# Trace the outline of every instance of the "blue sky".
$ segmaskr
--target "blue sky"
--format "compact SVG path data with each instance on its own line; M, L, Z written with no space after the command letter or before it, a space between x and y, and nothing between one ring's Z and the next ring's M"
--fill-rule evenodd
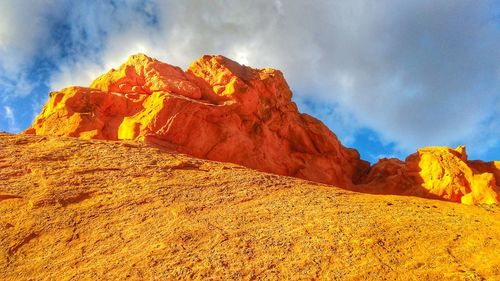
M72 85L87 85L98 75L123 62L128 55L141 52L172 64L184 67L203 54L221 54L253 67L273 67L283 71L294 93L294 99L301 110L320 119L334 131L345 145L358 149L363 158L372 162L381 157L404 157L419 147L434 145L467 145L470 158L492 160L500 158L500 1L425 1L294 1L169 1L141 0L127 1L7 0L0 2L0 131L18 132L28 127L47 99L48 92Z

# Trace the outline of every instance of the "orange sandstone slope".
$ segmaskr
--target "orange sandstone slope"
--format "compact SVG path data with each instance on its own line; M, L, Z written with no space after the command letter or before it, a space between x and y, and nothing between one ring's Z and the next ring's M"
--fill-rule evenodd
M354 192L327 185L259 172L233 164L197 159L129 141L107 141L45 136L0 134L0 280L316 280L497 280L500 275L500 225L498 205L467 206L453 203L406 196L374 195Z
M299 113L291 98L292 94L281 72L273 69L252 69L220 56L204 56L191 64L186 71L143 55L134 55L118 68L100 76L88 87L70 87L50 94L50 98L43 110L26 133L40 135L70 136L88 139L125 140L138 140L201 158L236 163L252 168L281 175L286 175L365 192L421 196L470 204L499 202L499 164L467 161L466 156L456 156L461 153L446 147L423 149L408 158L406 164L396 159L382 160L370 169L366 161L361 160L356 150L345 148L331 131L318 120L308 115Z
M286 175L349 188L353 180L370 165L361 160L356 150L345 148L328 128L318 120L308 115L299 113L295 104L291 100L292 94L281 72L273 69L254 69L241 65L222 56L204 56L191 64L186 72L178 68L141 54L131 56L123 65L99 77L88 87L70 87L50 94L50 99L27 133L41 135L71 136L89 139L136 140L152 143L201 158L236 163L252 168L281 175Z

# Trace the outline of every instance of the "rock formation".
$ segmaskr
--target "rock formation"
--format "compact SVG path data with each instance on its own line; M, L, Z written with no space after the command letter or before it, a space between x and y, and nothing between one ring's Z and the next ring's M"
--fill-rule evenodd
M468 161L465 147L461 146L455 149L444 147L430 147L418 149L417 153L408 156L404 162L397 159L382 159L372 167L367 175L362 178L361 183L356 189L367 192L387 194L396 194L409 195L440 199L467 204L475 204L482 203L491 204L500 202L500 166L500 161L485 163L481 161Z
M88 87L70 87L50 94L50 98L43 110L26 133L40 135L70 136L91 139L123 140L128 139L142 141L202 158L235 163L263 171L321 182L349 188L354 180L370 165L361 160L356 150L345 148L328 128L318 120L308 115L299 113L295 104L291 100L292 94L281 72L273 69L254 69L241 65L222 56L204 56L191 64L186 71L143 55L133 55L124 64L99 77Z
M131 140L141 141L205 159L236 163L258 170L310 180L365 192L420 196L470 204L499 202L500 162L468 161L464 148L433 147L420 149L403 162L397 159L383 159L370 168L368 162L361 160L358 151L344 147L333 133L318 120L306 114L301 114L291 99L292 94L281 72L273 69L253 69L221 56L204 56L192 63L187 71L151 58L145 55L133 55L120 67L100 76L88 87L70 87L52 93L42 112L25 134L68 136L88 139Z

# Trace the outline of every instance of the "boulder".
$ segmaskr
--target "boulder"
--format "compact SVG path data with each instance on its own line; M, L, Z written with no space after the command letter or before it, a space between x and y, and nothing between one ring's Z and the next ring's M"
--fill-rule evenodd
M397 159L380 159L361 180L359 185L355 189L360 191L383 194L397 194L439 199L467 204L479 204L484 203L489 204L498 203L500 199L499 176L500 166L498 161L486 163L481 161L468 161L465 146L454 149L447 147L429 147L418 149L417 153L409 155L404 162Z

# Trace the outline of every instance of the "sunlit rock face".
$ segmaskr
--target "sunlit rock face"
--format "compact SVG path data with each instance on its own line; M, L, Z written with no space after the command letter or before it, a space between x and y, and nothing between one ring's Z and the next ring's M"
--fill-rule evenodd
M97 78L89 87L69 87L50 94L50 98L43 110L26 133L41 135L69 136L88 139L131 140L143 141L170 150L188 154L201 158L235 163L263 171L335 185L364 192L418 196L471 204L499 202L500 162L468 161L465 148L430 147L420 149L403 161L396 159L382 159L371 168L367 162L361 160L357 151L343 146L332 132L318 120L308 115L299 113L296 106L291 100L292 94L281 72L273 69L255 69L241 65L222 56L204 56L193 62L186 71L143 55L133 55L117 69L113 69Z
M500 199L498 182L500 184L500 161L486 163L481 161L468 161L464 146L455 149L444 147L430 147L418 149L417 153L408 156L404 162L397 159L382 159L373 166L357 188L358 190L376 193L409 195L440 199L467 204L479 204L484 203L489 204L498 203Z
M198 157L213 160L232 162L263 171L351 188L353 178L358 178L360 174L368 168L368 163L361 160L357 151L343 146L332 132L318 120L308 115L299 113L295 104L291 100L292 94L281 72L273 69L255 69L241 65L222 56L205 56L193 62L186 71L143 55L133 55L117 69L113 69L97 78L89 87L70 87L51 93L49 100L31 127L24 132L29 134L67 136L83 138L116 140L131 139L145 142Z
M129 141L114 142L43 136L11 135L0 133L0 280L207 280L498 280L500 239L499 206L476 207L409 196L370 195L288 177L265 174L233 164L199 159L183 154L173 153Z

